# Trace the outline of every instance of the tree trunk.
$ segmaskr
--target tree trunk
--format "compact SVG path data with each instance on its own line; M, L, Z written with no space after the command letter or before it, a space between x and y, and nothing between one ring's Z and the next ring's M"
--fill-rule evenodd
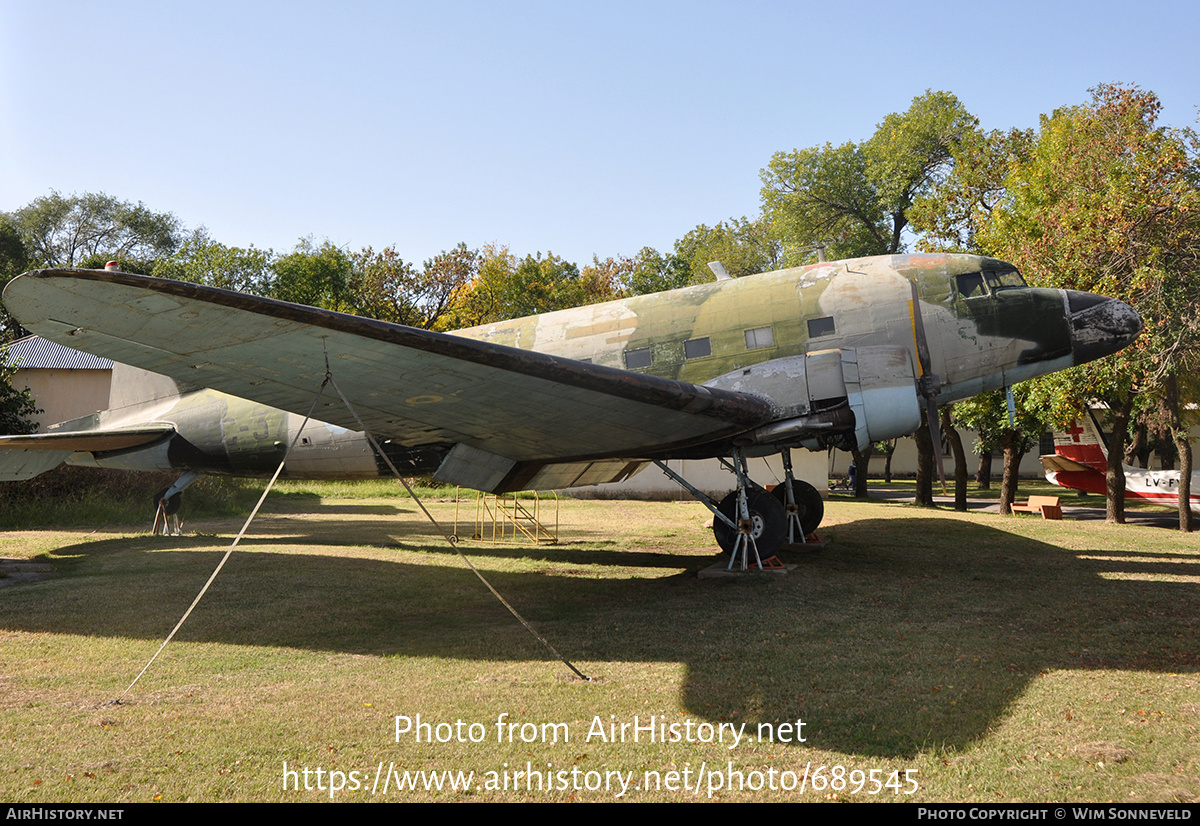
M1187 427L1183 424L1179 405L1177 376L1171 375L1166 379L1163 403L1166 408L1170 431L1173 436L1180 470L1180 479L1178 489L1178 501L1179 529L1183 532L1191 532L1194 528L1194 521L1190 505L1191 490L1190 486L1193 457Z
M935 462L932 441L926 420L926 415L923 411L920 428L913 434L918 450L918 456L916 482L915 504L930 507L934 506L932 488L932 481L935 470L934 466Z
M976 477L977 486L982 490L990 490L992 469L992 454L990 450L980 456L979 466Z
M1018 471L1023 452L1016 449L1019 438L1018 434L1010 430L1006 430L1000 440L1003 450L1004 457L1000 505L1000 514L1011 514L1011 508L1016 496L1018 485Z
M1177 448L1177 435L1174 424L1164 429L1157 444L1158 453L1160 462L1159 467L1163 470L1173 470L1180 459Z
M897 440L891 440L891 450L888 451L886 455L884 473L884 478L885 484L891 484L892 480L892 475L891 466L897 442Z
M945 407L941 412L942 432L949 442L955 465L955 510L962 511L967 511L967 486L968 478L965 453L960 435L953 425L949 407Z
M1134 437L1125 452L1125 463L1131 465L1137 464L1144 469L1148 468L1150 450L1146 424L1136 427Z
M1128 424L1134 396L1130 393L1112 409L1113 415L1112 433L1109 446L1106 479L1106 523L1124 524L1125 478L1121 461L1124 455L1125 445L1128 438Z

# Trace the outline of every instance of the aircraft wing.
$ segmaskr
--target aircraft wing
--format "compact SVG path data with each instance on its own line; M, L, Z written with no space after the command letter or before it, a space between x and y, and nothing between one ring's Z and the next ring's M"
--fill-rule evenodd
M408 446L456 443L460 460L562 463L611 458L652 458L682 448L723 440L771 419L770 400L746 393L721 390L444 334L203 286L117 272L60 269L35 271L14 279L3 293L6 305L28 330L65 345L172 377L184 388L208 387L302 415L309 410L328 368L371 432ZM313 417L352 429L362 429L329 387Z

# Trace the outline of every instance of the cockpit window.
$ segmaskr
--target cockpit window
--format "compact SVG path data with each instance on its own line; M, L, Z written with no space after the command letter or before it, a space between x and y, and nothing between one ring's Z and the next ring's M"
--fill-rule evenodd
M983 273L988 285L992 291L997 291L1006 289L1023 288L1027 286L1019 272L1015 268L1001 271L986 271Z
M957 276L957 288L961 297L966 298L978 297L987 295L987 290L984 284L983 273L970 273Z

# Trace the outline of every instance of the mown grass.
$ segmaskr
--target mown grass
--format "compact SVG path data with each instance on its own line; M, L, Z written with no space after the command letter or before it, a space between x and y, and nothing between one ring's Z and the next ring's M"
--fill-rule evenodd
M179 473L149 473L63 466L29 482L0 483L0 529L19 529L33 527L87 527L122 525L136 526L153 522L155 494L172 485ZM268 480L205 476L193 483L183 494L188 518L228 517L248 513L266 486ZM319 502L321 498L409 498L405 490L394 478L358 481L279 481L272 490L271 497L276 500ZM419 496L438 499L456 496L454 486L436 486L420 480L410 483Z
M916 771L917 793L724 789L712 794L720 800L1137 801L1200 800L1200 552L1194 539L1169 530L1010 518L871 502L830 501L825 551L792 553L789 575L701 581L694 574L713 560L708 514L693 503L565 501L561 544L536 548L466 543L473 561L542 634L596 681L577 681L486 592L406 498L324 498L313 492L274 501L171 646L121 705L104 705L125 689L207 578L240 519L191 519L200 536L160 539L126 532L14 531L0 534L0 554L40 554L57 565L57 578L0 590L0 634L4 685L0 735L7 746L0 796L9 801L322 800L329 791L284 789L283 766L374 774L376 768L476 771L537 769L643 773L708 769L789 773L839 765L847 770ZM628 723L651 716L673 722L749 724L742 744L612 742L584 738L593 721ZM390 800L612 800L615 792L522 788L388 792ZM420 715L425 722L480 722L489 734L485 743L395 741L394 717ZM495 742L495 722L502 713L515 723L567 723L571 742ZM804 743L753 739L758 725L804 720ZM699 792L631 789L625 800L709 800L706 783ZM438 519L453 520L453 502L432 503ZM369 783L338 800L372 800Z

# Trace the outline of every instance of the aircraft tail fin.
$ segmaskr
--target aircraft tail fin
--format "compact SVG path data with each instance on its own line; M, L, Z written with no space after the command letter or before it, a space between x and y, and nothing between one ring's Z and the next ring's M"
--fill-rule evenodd
M1090 415L1073 423L1065 432L1055 433L1054 437L1055 447L1055 455L1088 468L1104 472L1107 468L1107 448L1101 435Z
M116 411L179 398L183 391L174 379L125 364L113 362L108 411Z

